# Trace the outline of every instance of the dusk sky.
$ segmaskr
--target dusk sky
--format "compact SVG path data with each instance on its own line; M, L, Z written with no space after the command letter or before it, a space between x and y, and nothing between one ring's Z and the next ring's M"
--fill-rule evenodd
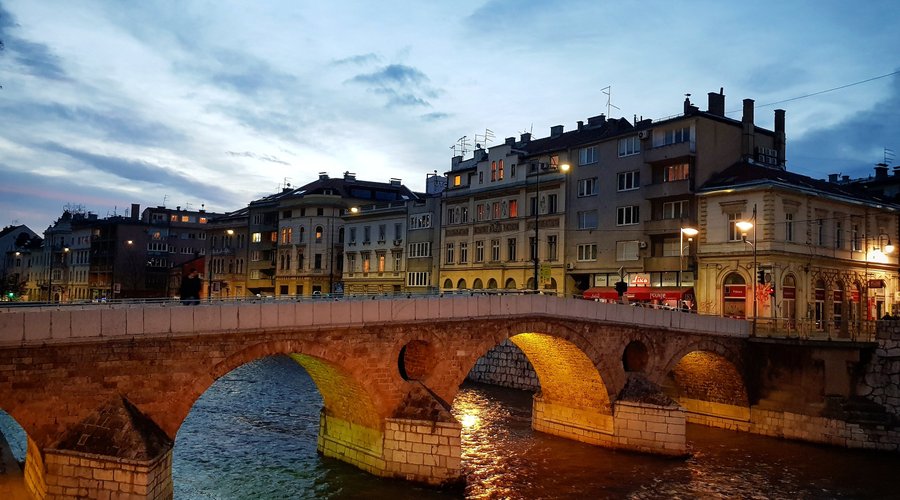
M0 0L0 227L19 222L42 234L68 203L103 216L126 213L131 203L223 211L239 209L254 199L277 191L286 181L296 186L315 180L317 172L355 172L360 179L382 181L397 177L414 190L424 190L426 173L449 170L452 146L459 138L494 131L493 145L526 131L544 138L557 123L571 131L577 121L608 111L604 87L611 87L612 116L659 118L681 113L685 93L703 110L708 92L724 87L728 116L739 119L742 98L756 99L756 124L771 129L775 107L787 110L787 169L822 179L832 172L857 177L870 175L887 148L900 154L900 3L894 1L762 1L746 2L458 0L451 2L192 1ZM847 85L841 89L783 102Z

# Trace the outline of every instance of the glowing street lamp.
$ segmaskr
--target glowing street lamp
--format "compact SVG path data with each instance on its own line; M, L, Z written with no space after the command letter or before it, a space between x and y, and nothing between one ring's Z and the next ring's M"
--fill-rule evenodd
M747 240L747 234L749 230L754 228L754 224L757 216L757 206L754 204L751 221L739 221L734 224L741 232L742 240L752 246L753 250L753 272L751 275L752 286L753 306L752 333L755 337L757 328L757 280L758 268L757 261L757 230L754 229L752 242Z
M687 236L689 245L693 238L699 233L698 229L689 227L684 227L680 229L680 247L680 265L679 269L678 282L681 286L683 281L682 274L683 276L684 258L684 237Z
M562 164L557 166L553 165L542 166L538 165L536 178L534 212L534 243L532 249L533 253L534 269L533 277L535 293L540 290L539 281L539 267L540 263L539 254L539 225L540 203L540 177L542 170L554 171L563 173L564 174L568 172L571 167L567 164Z

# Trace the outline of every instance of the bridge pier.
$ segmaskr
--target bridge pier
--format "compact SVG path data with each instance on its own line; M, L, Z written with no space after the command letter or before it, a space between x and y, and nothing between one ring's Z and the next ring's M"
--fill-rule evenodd
M377 476L398 478L433 485L444 485L461 480L461 446L460 441L461 427L459 423L402 418L384 418L383 431L362 426L328 415L324 410L320 417L320 428L317 451L325 456L341 460Z

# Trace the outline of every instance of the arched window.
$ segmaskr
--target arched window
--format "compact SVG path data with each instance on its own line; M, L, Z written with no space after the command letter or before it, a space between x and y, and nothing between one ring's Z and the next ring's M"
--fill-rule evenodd
M481 289L483 288L483 284L481 279L480 278L476 278L473 283L473 289Z
M844 303L846 296L843 283L839 281L834 283L832 315L832 321L835 331L839 331L843 330L842 325L845 319L844 316Z
M457 283L457 289L463 289L463 290L467 288L465 279L460 279Z
M443 286L444 289L451 289L453 288L453 284L451 280L449 278L445 280Z
M824 280L820 279L815 281L814 290L814 308L815 328L820 331L824 329L825 311L825 299L826 293Z
M508 278L506 281L504 289L513 290L517 288L515 280L512 278Z
M322 242L323 234L324 231L322 226L316 226L315 231L315 239L316 243L320 243Z
M490 289L498 289L497 282L495 279L492 278L490 279L489 279L487 288Z
M783 278L781 287L782 303L782 311L785 327L789 330L794 330L796 327L797 312L796 311L796 278L791 274L786 274Z
M299 228L299 241L300 243L304 243L306 241L305 238L305 227L301 226Z

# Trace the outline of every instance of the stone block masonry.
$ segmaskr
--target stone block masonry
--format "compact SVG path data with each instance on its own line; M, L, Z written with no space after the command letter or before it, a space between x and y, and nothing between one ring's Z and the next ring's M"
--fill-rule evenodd
M454 422L437 422L409 419L386 419L384 445L385 475L435 485L446 485L462 481L461 460L461 424Z
M856 389L858 394L884 407L886 411L896 417L900 418L900 321L878 321L877 342L877 347L866 369L865 375L861 378Z
M44 454L46 491L45 496L37 498L56 499L87 498L104 500L115 499L140 499L165 500L173 498L173 485L171 473L172 457L171 450L151 462L113 458L64 450L46 450Z
M507 339L490 350L482 357L478 359L467 377L471 381L533 392L540 390L540 384L534 368L524 353L514 344Z

